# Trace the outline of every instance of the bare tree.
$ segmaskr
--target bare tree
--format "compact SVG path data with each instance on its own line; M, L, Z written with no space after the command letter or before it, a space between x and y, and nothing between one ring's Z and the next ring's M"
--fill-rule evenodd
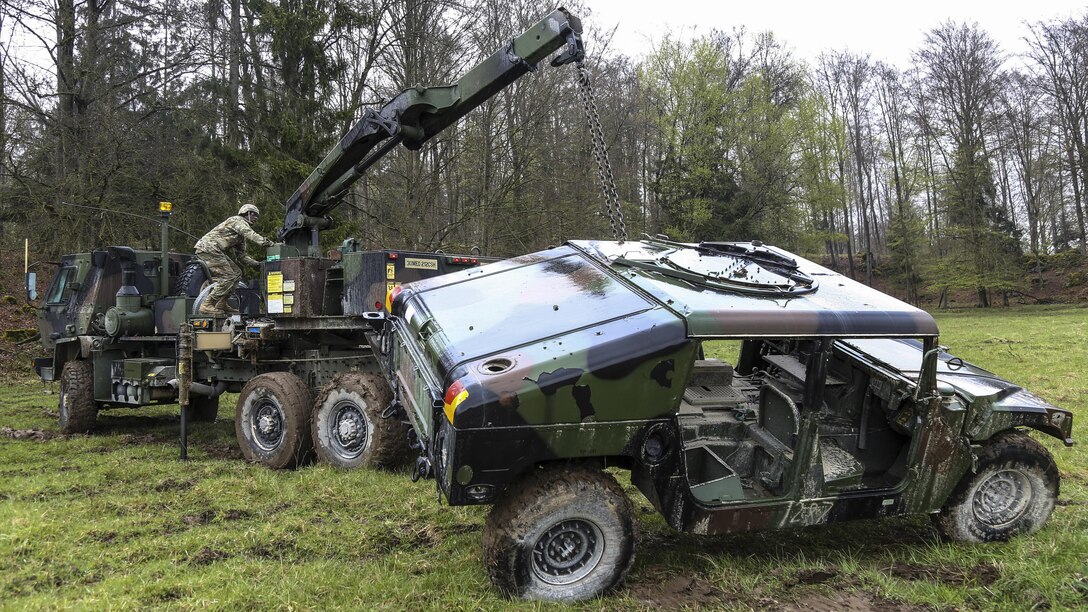
M997 43L976 25L947 23L928 32L924 44L914 55L921 67L926 88L925 95L941 138L948 148L947 187L944 191L949 219L962 247L961 256L971 263L969 270L960 269L949 277L956 285L975 287L979 306L989 306L989 287L1000 284L1007 269L1003 255L1009 254L1008 235L1000 209L995 201L996 191L986 147L986 136L991 127L994 112L993 105L999 90L998 76L1002 58Z
M1083 186L1088 184L1088 16L1078 20L1069 20L1047 23L1037 23L1031 26L1030 50L1029 54L1045 77L1043 81L1047 91L1058 107L1065 128L1064 133L1067 139L1068 163L1075 175L1071 177L1081 251L1088 254Z

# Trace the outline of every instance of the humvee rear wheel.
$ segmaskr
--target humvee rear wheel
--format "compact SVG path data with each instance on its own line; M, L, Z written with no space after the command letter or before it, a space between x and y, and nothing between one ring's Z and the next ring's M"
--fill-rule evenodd
M67 434L87 432L94 427L97 414L97 405L94 399L93 388L93 364L88 360L71 360L64 364L61 374L59 403L58 408L60 429L62 433Z
M219 406L219 397L207 397L195 395L191 395L189 407L190 410L189 417L193 422L214 422L217 417Z
M487 521L484 534L484 557L492 582L507 596L533 599L576 601L601 595L619 583L627 573L634 559L636 522L630 501L612 476L587 466L558 466L536 471L512 487L495 505Z
M401 422L393 418L382 418L382 413L391 401L391 394L386 384L374 373L352 373L339 374L323 388L316 402L312 422L313 441L319 460L340 468L375 467L386 468L400 465L408 454L407 435Z
M241 391L237 404L235 424L236 438L244 456L248 461L262 464L275 469L295 468L309 460L312 449L310 426L310 412L312 408L312 395L309 389L297 375L284 372L264 373L250 380Z
M945 506L935 518L935 523L942 535L951 540L977 542L1006 540L1018 534L1029 534L1038 530L1048 519L1054 507L1059 491L1059 472L1051 455L1043 446L1023 433L1010 431L995 435L979 452L977 458L977 471L966 474L953 492Z

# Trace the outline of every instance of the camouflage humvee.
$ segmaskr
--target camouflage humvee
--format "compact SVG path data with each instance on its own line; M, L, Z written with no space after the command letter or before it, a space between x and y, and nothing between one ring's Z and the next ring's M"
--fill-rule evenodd
M934 320L926 313L811 262L757 242L685 244L649 239L638 242L583 241L470 270L407 285L391 293L389 313L372 345L381 347L381 366L392 387L393 404L414 427L421 451L415 475L433 476L450 505L494 504L483 536L485 561L494 584L507 595L572 601L601 594L622 580L634 557L636 520L630 503L605 467L620 466L674 528L702 535L918 513L932 514L945 537L973 541L998 540L1037 530L1047 519L1058 495L1059 473L1048 451L1023 431L1032 428L1071 444L1071 413L943 351ZM705 341L732 340L729 359L706 357Z

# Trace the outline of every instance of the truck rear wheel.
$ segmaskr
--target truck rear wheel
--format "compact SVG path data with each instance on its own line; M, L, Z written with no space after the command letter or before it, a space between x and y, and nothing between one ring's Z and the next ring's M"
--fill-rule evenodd
M259 375L250 380L241 391L237 404L235 424L236 438L246 460L276 469L291 469L303 464L310 459L312 448L310 428L310 413L312 406L312 395L310 390L298 376L285 372L274 372Z
M87 432L94 427L97 414L97 405L94 399L94 379L92 362L84 360L71 360L64 364L61 374L60 394L58 409L61 433L67 434Z
M402 464L408 453L407 436L403 424L395 418L382 418L382 413L391 401L391 394L386 383L375 374L351 372L338 375L323 388L316 402L312 422L313 442L320 461L344 469L363 467L390 468Z
M1042 445L1025 434L1017 431L1008 431L996 435L984 445L977 455L977 471L966 473L939 514L934 516L936 526L944 537L951 540L971 542L1004 541L1018 534L1029 534L1038 530L1049 518L1058 496L1060 475L1052 456Z
M576 601L598 596L610 590L624 578L634 559L636 523L631 503L613 477L589 466L556 466L534 472L508 490L495 505L487 521L484 533L484 558L492 581L506 596L542 600Z

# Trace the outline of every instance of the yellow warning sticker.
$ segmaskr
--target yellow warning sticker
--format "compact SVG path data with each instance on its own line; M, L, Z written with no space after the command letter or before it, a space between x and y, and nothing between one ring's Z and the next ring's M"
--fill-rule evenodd
M284 306L283 311L284 314L288 314L292 313L292 306Z
M286 306L294 304L294 293L283 293L283 304Z
M387 279L391 280L395 278L395 263L387 263L386 268L386 273Z
M283 289L283 279L282 272L278 271L273 272L269 272L267 276L267 292L270 296L274 293L282 293Z
M295 281L293 280L284 279L282 283L282 290L286 293L295 291Z
M269 294L267 302L267 311L271 314L278 314L284 312L284 306L282 296L282 294L277 293L275 294Z

